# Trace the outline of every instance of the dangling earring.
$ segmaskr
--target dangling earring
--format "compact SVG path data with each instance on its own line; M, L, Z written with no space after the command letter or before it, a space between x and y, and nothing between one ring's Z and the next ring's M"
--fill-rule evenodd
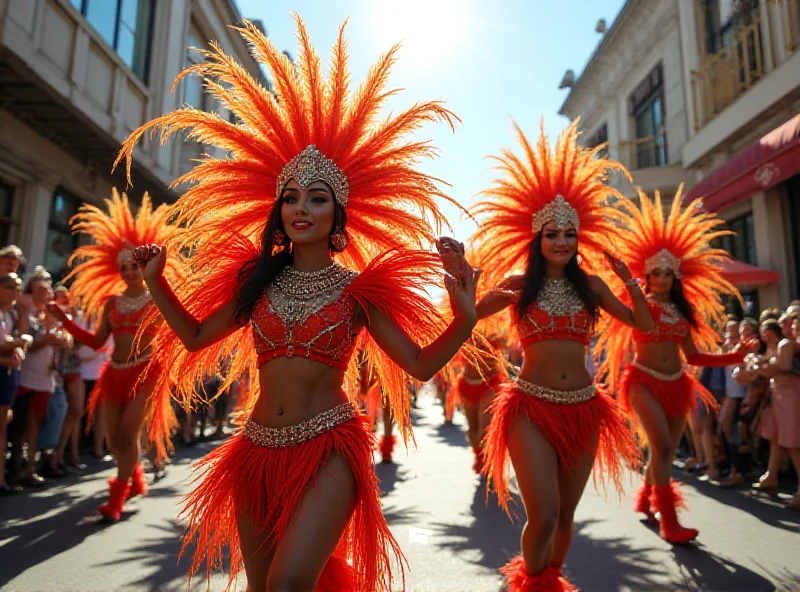
M280 247L285 245L286 241L286 235L281 229L277 228L273 232L273 237L272 242L274 246Z
M337 228L331 235L331 242L335 251L338 252L342 252L346 248L347 242L347 238L345 233L341 228Z

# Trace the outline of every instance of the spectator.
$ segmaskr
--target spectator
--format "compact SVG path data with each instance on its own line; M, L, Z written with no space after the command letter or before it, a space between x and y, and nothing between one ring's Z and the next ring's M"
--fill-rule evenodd
M21 249L15 245L9 245L0 249L0 278L12 273L16 274L20 274L20 268L25 266L25 261L23 253Z
M113 346L113 337L109 336L108 340L103 348L96 350L82 344L78 346L77 354L80 360L80 371L81 377L84 382L84 392L88 395L92 393L96 381L100 374L102 368L109 359ZM106 453L107 447L107 437L102 403L98 402L91 422L92 442L92 448L94 457L99 460L108 461L112 460L111 456ZM74 321L83 329L89 329L81 311L77 311Z
M16 481L22 476L22 449L25 442L28 447L28 458L22 482L25 486L42 486L45 480L37 474L35 461L39 428L46 414L49 400L56 387L56 382L53 367L56 349L67 346L69 342L56 328L55 322L46 314L46 303L52 298L51 275L42 267L37 267L26 283L25 291L31 298L35 309L29 314L30 332L33 339L21 371L20 384L15 397L14 406L12 468L12 477Z
M67 412L62 425L61 432L58 444L51 458L50 468L53 473L58 475L64 473L69 469L82 469L86 467L80 464L79 454L80 426L85 404L85 387L80 371L81 361L78 355L79 344L73 343L72 347L61 349L58 364L66 395L67 403ZM60 284L55 290L54 294L56 302L65 308L71 316L75 317L75 311L70 305L68 288ZM71 457L68 462L65 458L65 452L68 445L70 446Z
M19 380L19 368L24 358L24 350L27 346L27 340L20 336L18 319L14 305L18 294L21 290L21 281L15 272L0 275L0 312L2 316L0 323L0 496L4 496L19 490L8 485L5 479L5 465L7 446L7 424L12 414L11 408Z

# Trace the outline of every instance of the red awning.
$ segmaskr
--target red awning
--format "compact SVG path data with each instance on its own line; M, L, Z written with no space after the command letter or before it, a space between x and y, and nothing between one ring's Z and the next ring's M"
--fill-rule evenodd
M722 276L736 286L760 286L779 282L779 274L774 271L768 270L748 264L738 260L730 260L723 265Z
M800 171L800 114L764 136L758 141L738 152L724 164L715 169L687 192L684 204L702 196L704 209L715 212L740 202L759 192L766 190L786 180Z

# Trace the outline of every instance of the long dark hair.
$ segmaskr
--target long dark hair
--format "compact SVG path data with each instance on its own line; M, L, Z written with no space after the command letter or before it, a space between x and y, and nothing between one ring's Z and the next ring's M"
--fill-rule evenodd
M696 328L698 327L696 316L692 307L687 299L683 290L682 284L679 278L675 276L670 291L670 298L672 302L676 307L684 318L689 322L692 327Z
M264 291L275 279L284 268L291 264L293 248L284 229L281 213L284 198L283 194L274 204L267 221L262 237L260 253L245 263L238 272L238 292L236 296L236 308L235 319L241 325L246 324L250 319L255 306ZM334 221L332 231L339 229L344 233L347 219L346 210L333 198L334 208ZM274 238L276 231L284 233L286 244L281 247L275 247ZM333 252L338 252L329 236L329 249ZM331 189L331 197L335 195Z
M516 311L519 318L523 317L528 307L536 301L544 282L546 261L542 252L542 233L540 232L530 243L522 293L517 305ZM588 275L581 269L578 263L578 255L577 253L568 261L564 274L577 291L580 298L592 318L592 324L596 323L599 315L599 302L597 296L591 288Z

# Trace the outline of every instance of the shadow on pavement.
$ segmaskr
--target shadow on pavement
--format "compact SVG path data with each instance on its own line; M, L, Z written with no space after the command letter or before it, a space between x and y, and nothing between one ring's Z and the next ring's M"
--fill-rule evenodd
M409 473L409 469L403 469L402 465L394 463L378 463L375 467L375 471L378 479L381 496L385 496L392 492L396 488L397 484L406 481Z
M681 568L681 575L687 588L691 587L703 590L723 590L733 592L773 592L776 588L775 582L779 581L779 577L770 573L770 580L748 569L727 558L716 555L701 546L690 545L683 547L674 546L672 553L674 560Z
M713 484L681 475L678 479L687 487L691 487L704 496L715 500L725 505L742 511L760 520L767 525L800 534L800 512L796 512L783 507L776 496L769 496L745 489L725 489Z

